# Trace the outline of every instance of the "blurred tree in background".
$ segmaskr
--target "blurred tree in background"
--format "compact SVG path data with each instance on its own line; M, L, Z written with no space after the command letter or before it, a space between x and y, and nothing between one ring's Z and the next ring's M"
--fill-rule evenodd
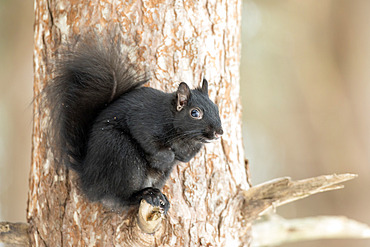
M26 214L29 169L30 165L31 151L32 104L33 72L32 64L33 42L33 1L13 0L2 0L0 3L0 219L12 221L24 221Z

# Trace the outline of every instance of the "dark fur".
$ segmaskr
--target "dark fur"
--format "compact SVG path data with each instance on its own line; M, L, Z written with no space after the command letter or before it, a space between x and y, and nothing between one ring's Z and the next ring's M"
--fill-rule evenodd
M51 110L52 141L56 155L68 166L72 168L78 173L81 187L90 200L121 206L138 204L142 198L154 205L159 206L166 212L170 206L168 200L160 191L177 161L188 162L197 154L203 144L223 134L217 106L208 97L208 85L205 79L201 88L190 90L186 83L181 83L175 93L165 93L155 89L141 86L148 80L147 73L142 71L134 61L130 61L128 54L122 52L119 38L112 37L102 40L90 35L63 50L56 65L55 78L45 90L46 100ZM190 111L196 107L204 113L202 119L194 119Z

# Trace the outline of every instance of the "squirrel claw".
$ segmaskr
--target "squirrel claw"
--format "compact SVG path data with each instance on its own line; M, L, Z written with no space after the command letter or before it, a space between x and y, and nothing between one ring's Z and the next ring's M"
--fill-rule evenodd
M143 198L146 202L155 207L159 207L161 211L165 214L166 214L170 207L170 204L167 198L159 189L151 187L149 187L145 189L142 194L142 200Z

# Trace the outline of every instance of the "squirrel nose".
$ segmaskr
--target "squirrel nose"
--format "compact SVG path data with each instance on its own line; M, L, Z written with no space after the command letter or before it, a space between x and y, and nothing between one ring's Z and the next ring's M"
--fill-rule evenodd
M223 133L223 129L221 128L217 130L214 132L214 135L217 140Z

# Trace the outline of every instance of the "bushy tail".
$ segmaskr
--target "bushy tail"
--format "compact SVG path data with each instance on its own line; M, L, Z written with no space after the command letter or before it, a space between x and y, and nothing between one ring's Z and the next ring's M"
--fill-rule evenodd
M133 50L125 50L118 35L110 34L103 38L99 38L98 34L90 34L78 37L72 44L65 45L59 53L55 66L55 75L54 80L50 81L43 94L46 104L50 108L51 126L50 139L53 146L54 154L60 161L76 170L82 169L80 165L85 155L88 136L92 123L101 110L124 93L139 87L149 80L148 74L142 66L138 65L131 55L133 55Z

